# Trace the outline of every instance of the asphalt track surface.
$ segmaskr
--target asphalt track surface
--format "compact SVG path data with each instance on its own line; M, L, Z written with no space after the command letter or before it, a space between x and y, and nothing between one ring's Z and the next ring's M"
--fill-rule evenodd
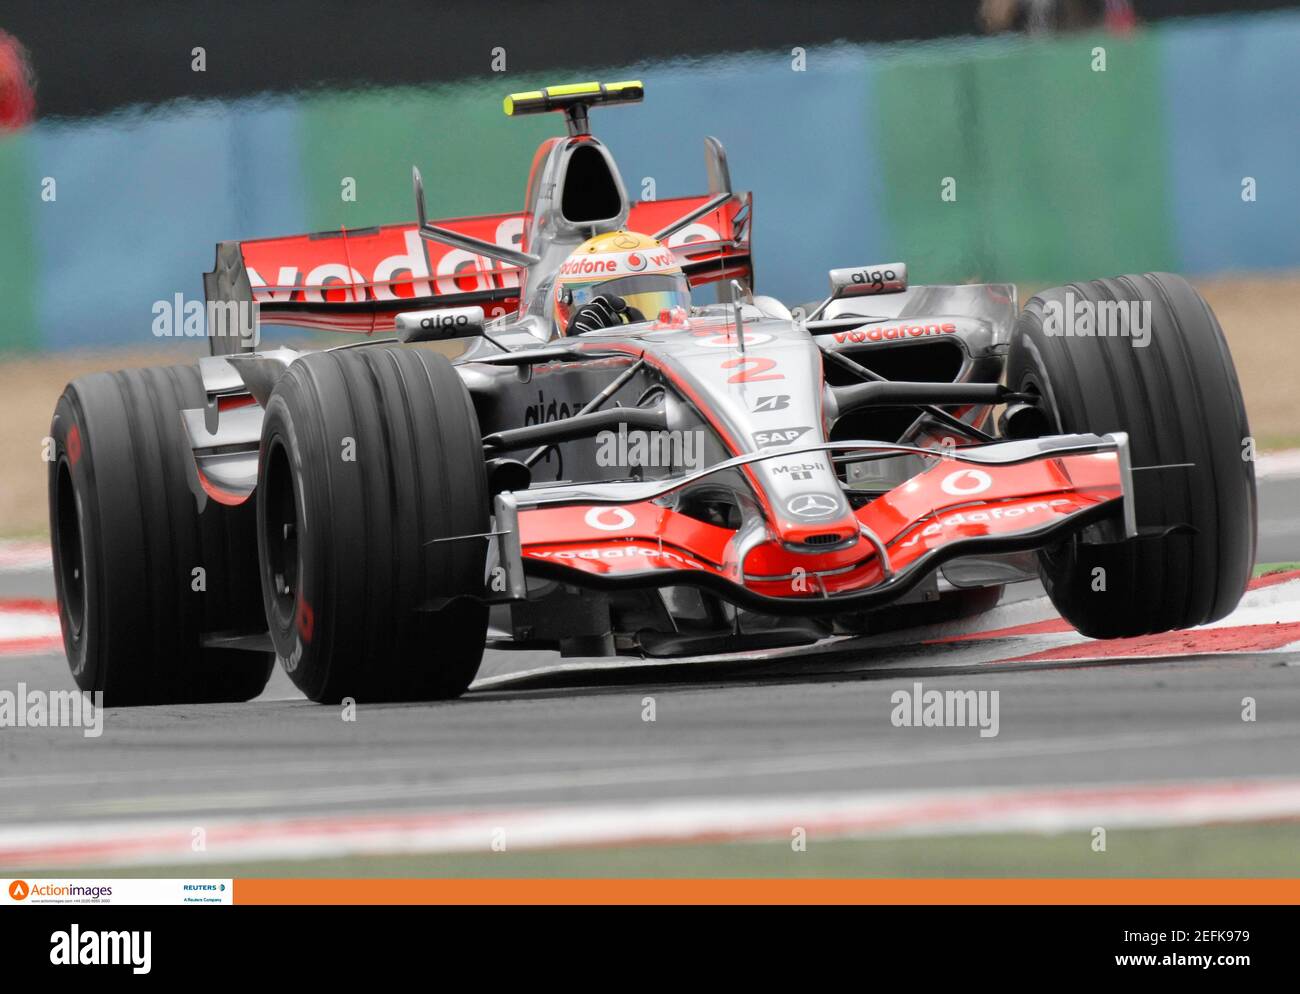
M279 669L264 697L245 705L121 709L107 713L103 737L88 740L76 729L0 729L0 827L160 817L306 815L706 798L775 797L821 793L1050 785L1057 786L1289 776L1300 774L1300 652L1195 656L1148 662L934 670L943 647L919 646L904 650L884 672L863 658L808 659L743 667L707 665L596 674L581 679L474 692L453 703L361 706L356 722L341 721L339 709L302 701ZM982 740L973 728L899 729L890 725L891 693L920 679L930 688L995 689L1001 692L1000 735ZM1300 479L1262 481L1259 562L1300 561ZM0 657L0 689L73 687L61 655ZM48 573L0 576L0 598L52 597ZM485 674L546 663L555 657L492 652L485 661ZM1246 695L1258 700L1259 722L1243 724L1240 703ZM646 698L653 698L656 721L643 721Z

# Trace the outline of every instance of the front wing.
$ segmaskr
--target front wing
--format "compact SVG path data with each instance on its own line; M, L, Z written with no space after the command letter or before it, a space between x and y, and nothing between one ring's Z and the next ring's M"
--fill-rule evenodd
M872 607L897 599L947 561L964 556L1021 551L1046 546L1101 520L1115 520L1126 538L1136 535L1127 435L1078 435L1005 442L944 452L872 442L838 442L741 456L679 480L547 488L497 497L498 563L507 579L504 599L525 597L528 574L597 589L694 585L714 590L726 600L769 614L812 614ZM933 466L853 512L860 527L860 540L829 550L800 549L777 541L756 514L736 530L709 524L675 510L673 495L729 468L768 459L818 451L848 452L855 459L913 453L935 457Z

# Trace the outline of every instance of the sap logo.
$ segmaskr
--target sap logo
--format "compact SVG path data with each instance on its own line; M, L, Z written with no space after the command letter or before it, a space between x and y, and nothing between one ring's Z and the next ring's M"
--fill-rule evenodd
M753 432L753 438L757 447L781 446L791 444L812 429L808 426L785 428Z
M780 411L789 408L790 395L769 395L756 398L752 410L756 413L762 413Z

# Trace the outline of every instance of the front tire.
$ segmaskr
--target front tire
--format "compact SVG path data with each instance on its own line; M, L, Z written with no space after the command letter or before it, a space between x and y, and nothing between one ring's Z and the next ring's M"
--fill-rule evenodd
M1007 385L1040 396L1044 433L1129 433L1139 538L1094 544L1075 539L1040 553L1040 575L1056 609L1081 632L1095 638L1127 637L1192 627L1222 618L1236 607L1253 572L1257 520L1254 466L1249 457L1249 429L1240 386L1219 322L1198 292L1179 275L1152 273L1072 285L1043 292L1031 299L1015 324L1008 361ZM1046 333L1045 316L1068 313L1081 302L1130 304L1151 306L1148 345L1138 348L1131 337L1072 337Z
M439 540L458 536L480 536L488 530L489 504L480 430L467 390L445 356L415 348L369 346L307 355L295 361L276 385L264 421L258 484L259 548L265 609L276 649L289 676L308 698L320 702L446 699L462 695L479 669L489 612L483 602L486 539Z

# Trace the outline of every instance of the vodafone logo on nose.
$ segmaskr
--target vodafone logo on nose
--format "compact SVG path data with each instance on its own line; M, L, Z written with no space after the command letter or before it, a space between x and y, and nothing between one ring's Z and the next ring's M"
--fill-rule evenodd
M977 469L963 469L950 474L943 479L940 486L945 493L954 496L968 496L981 493L989 489L992 484L992 478L986 473Z
M593 508L587 512L584 519L587 525L593 528L604 531L619 531L628 529L635 524L635 516L625 509L620 507Z

